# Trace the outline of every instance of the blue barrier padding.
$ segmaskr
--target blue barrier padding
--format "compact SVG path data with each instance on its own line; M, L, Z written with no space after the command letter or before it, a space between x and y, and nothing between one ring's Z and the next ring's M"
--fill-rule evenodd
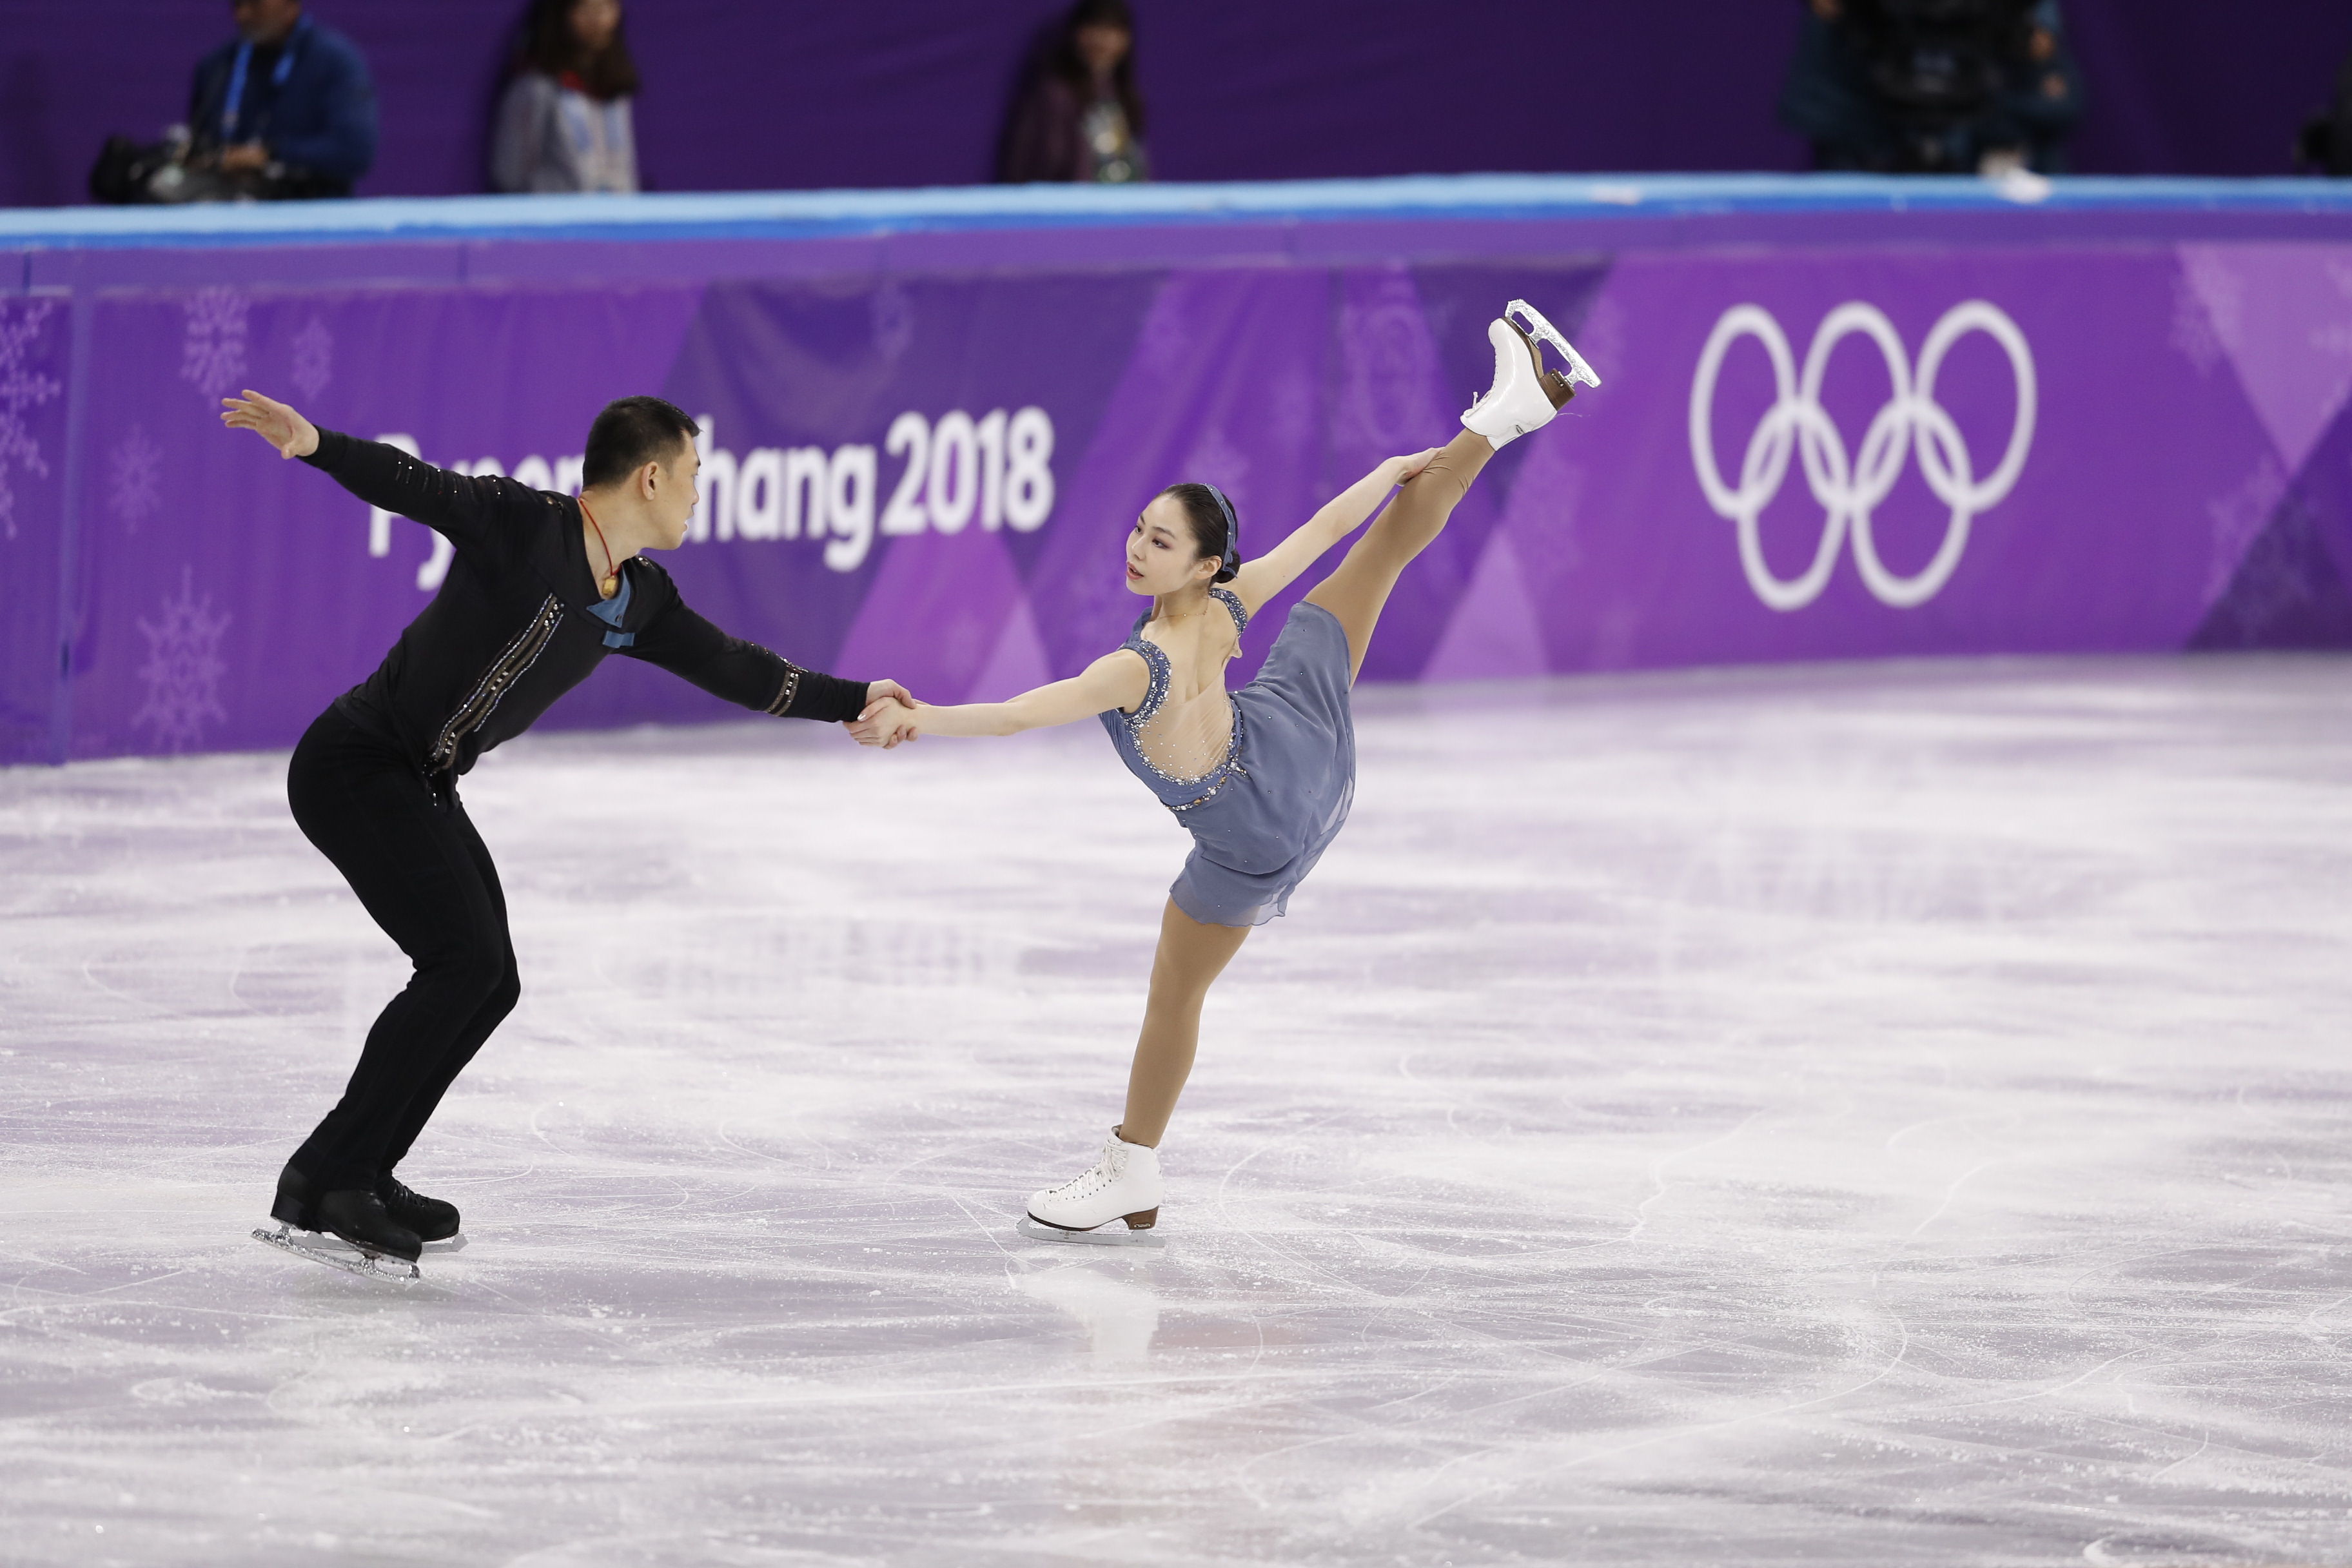
M465 196L173 207L15 209L0 212L0 249L107 248L519 239L779 239L1224 223L1666 218L1742 215L2017 213L2315 216L2352 219L2352 181L2193 179L1895 177L1848 175L1495 175L1195 184L979 186L906 190L615 196Z

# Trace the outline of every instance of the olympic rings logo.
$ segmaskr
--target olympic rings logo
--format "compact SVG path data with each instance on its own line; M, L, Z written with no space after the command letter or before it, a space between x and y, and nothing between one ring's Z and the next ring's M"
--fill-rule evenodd
M1776 611L1792 611L1811 603L1824 588L1849 532L1857 566L1871 594L1886 605L1906 609L1926 603L1947 584L1965 550L1971 521L2010 494L2027 459L2036 416L2036 380L2031 351L2016 322L1990 302L1966 300L1947 312L1927 335L1915 381L1903 342L1884 312L1865 302L1847 302L1831 312L1816 330L1800 377L1792 366L1790 345L1775 319L1760 307L1747 303L1726 310L1705 343L1690 393L1689 434L1696 477L1713 510L1736 523L1742 569L1759 599ZM1971 331L1986 333L2005 352L2014 374L2017 410L2006 449L1998 467L1979 480L1964 437L1935 396L1937 376L1949 350ZM1711 416L1721 363L1731 346L1746 335L1758 339L1770 360L1777 398L1748 441L1736 488L1725 483L1713 447ZM1889 496L1915 447L1925 481L1950 514L1941 545L1925 568L1907 578L1888 569L1879 557L1872 532L1874 512ZM1819 400L1832 350L1854 332L1864 334L1878 347L1890 379L1892 395L1872 420L1855 456ZM1811 495L1825 510L1825 527L1810 565L1795 579L1776 578L1762 555L1759 519L1782 485L1792 453L1800 458Z

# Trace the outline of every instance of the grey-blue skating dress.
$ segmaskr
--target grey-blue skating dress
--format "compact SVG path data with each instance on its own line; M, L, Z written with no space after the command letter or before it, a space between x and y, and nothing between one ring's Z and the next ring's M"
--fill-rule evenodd
M1113 709L1099 715L1125 763L1190 830L1195 844L1170 893L1180 909L1198 922L1233 926L1259 925L1285 912L1288 896L1311 870L1346 820L1354 795L1355 750L1349 699L1351 679L1346 635L1337 617L1318 605L1297 604L1257 678L1230 696L1234 727L1223 759L1199 779L1178 779L1161 772L1142 753L1137 734L1152 721L1171 687L1167 653L1140 636L1151 612L1139 616L1125 645L1143 657L1151 673L1147 697L1132 715ZM1249 619L1236 595L1213 587L1241 630Z

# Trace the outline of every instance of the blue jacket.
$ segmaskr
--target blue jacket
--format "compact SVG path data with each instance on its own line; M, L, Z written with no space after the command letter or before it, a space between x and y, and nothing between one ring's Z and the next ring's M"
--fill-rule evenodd
M242 40L231 40L206 56L197 66L192 89L189 122L194 145L201 150L260 140L276 160L348 190L373 165L378 135L375 93L364 59L349 38L306 17L281 48L253 48L233 130L224 125L224 113ZM280 57L291 54L282 82L278 79Z

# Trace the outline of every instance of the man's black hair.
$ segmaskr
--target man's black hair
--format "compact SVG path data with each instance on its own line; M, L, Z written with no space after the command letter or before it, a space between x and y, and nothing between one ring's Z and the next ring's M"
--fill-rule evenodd
M636 395L615 399L602 410L590 428L583 460L582 488L590 489L623 479L648 462L668 462L679 455L681 445L692 445L698 431L695 421L676 405L656 396Z

